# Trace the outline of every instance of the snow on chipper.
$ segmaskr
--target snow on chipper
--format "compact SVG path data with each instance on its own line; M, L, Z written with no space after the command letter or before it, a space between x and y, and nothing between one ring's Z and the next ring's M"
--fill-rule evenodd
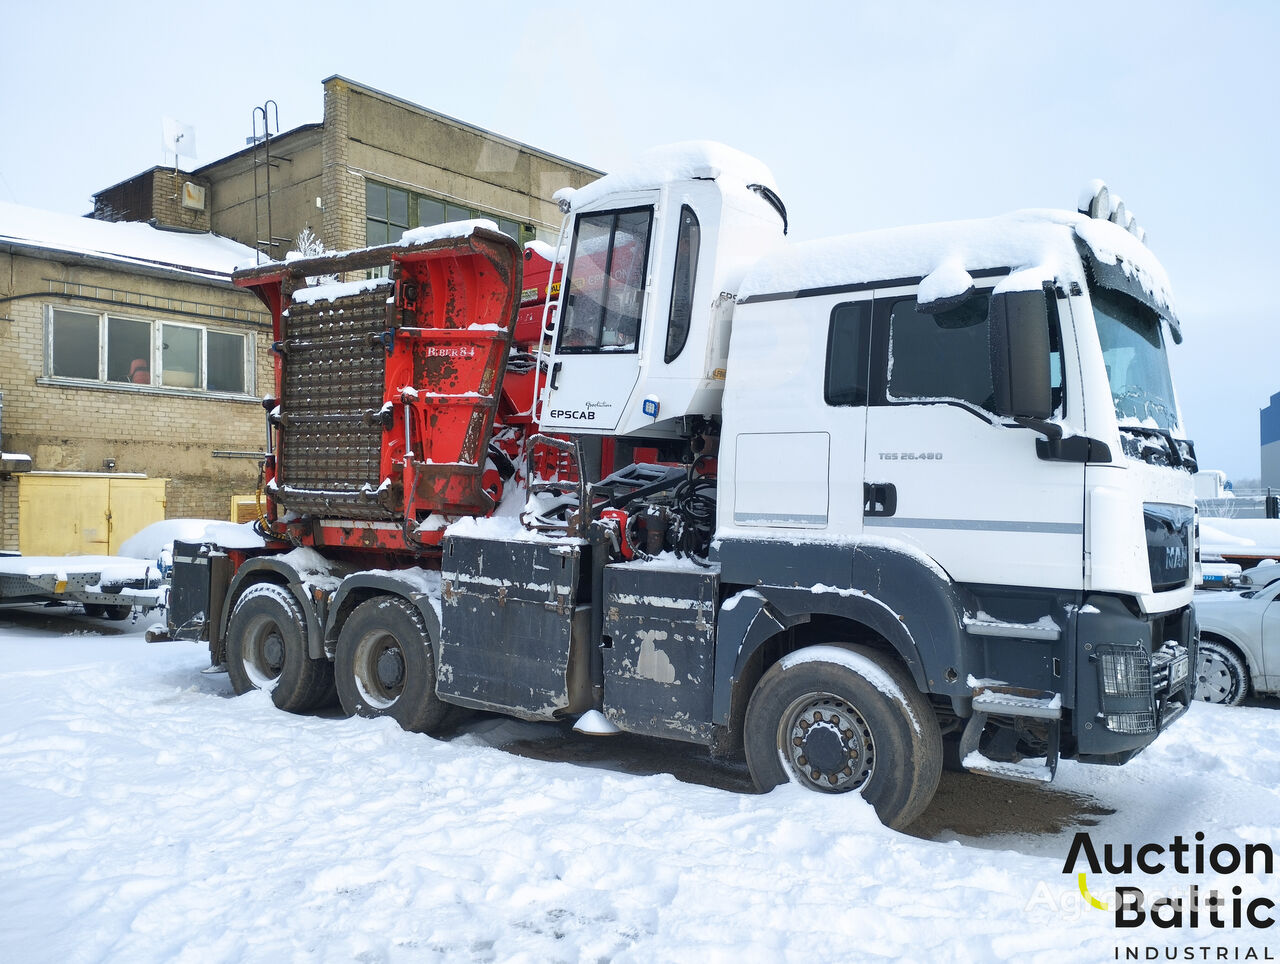
M432 732L451 705L702 744L717 754L742 753L760 789L790 780L823 792L862 792L889 826L908 825L931 801L946 751L967 769L1020 781L1050 781L1060 759L1123 764L1187 708L1193 695L1194 463L1171 385L1166 348L1182 338L1163 271L1122 206L1095 183L1074 211L1039 211L789 244L786 211L763 164L720 145L697 143L656 150L631 167L559 198L566 216L559 249L518 245L484 221L411 231L393 245L253 267L235 276L272 308L277 395L265 401L270 442L262 480L264 549L247 551L205 543L176 547L170 632L208 643L213 664L225 663L237 692L267 688L280 708L301 712L337 699L348 714L392 717L409 730Z

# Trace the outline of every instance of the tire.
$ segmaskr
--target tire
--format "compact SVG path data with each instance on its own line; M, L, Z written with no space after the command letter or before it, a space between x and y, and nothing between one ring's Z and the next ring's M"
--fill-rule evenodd
M744 732L747 763L757 787L764 792L790 780L820 792L861 792L884 824L896 830L907 826L926 809L938 787L942 762L942 737L931 707L901 665L867 647L811 646L784 657L764 675L748 703Z
M333 667L327 659L311 659L307 652L306 623L300 604L287 588L273 583L258 583L248 588L235 603L228 628L226 647L227 667L235 692L241 694L257 688L269 691L276 706L291 712L303 712L323 706L333 693Z
M1207 702L1232 706L1239 705L1247 695L1249 687L1247 670L1239 654L1230 646L1217 640L1202 638L1200 642L1196 669L1197 675L1196 698Z
M397 596L381 596L363 602L353 611L340 631L337 642L334 667L339 702L346 713L366 717L391 716L405 731L433 733L445 723L450 706L437 697L433 650L423 617L413 604Z
M132 606L125 604L119 604L113 605L84 603L84 609L87 616L115 621L122 621L128 618L132 612Z

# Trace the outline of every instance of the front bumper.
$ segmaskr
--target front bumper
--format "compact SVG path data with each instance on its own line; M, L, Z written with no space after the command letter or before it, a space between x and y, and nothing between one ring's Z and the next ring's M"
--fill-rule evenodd
M1198 633L1192 606L1153 616L1136 615L1120 597L1099 595L1088 597L1078 616L1076 642L1076 698L1072 726L1077 758L1086 762L1119 764L1128 760L1151 742L1189 708L1195 692L1195 665Z

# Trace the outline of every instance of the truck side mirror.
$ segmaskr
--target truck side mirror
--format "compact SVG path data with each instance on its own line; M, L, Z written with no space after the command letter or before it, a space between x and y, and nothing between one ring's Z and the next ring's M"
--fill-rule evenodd
M1047 419L1053 415L1050 368L1050 318L1046 291L1036 290L1003 292L992 295L990 307L990 346L995 408L997 414L1018 418Z

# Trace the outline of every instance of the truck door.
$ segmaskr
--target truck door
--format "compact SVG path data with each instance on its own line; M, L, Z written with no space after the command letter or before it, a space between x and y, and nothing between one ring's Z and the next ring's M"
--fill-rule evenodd
M617 427L639 376L642 321L644 317L656 195L625 208L579 214L575 222L564 301L540 425L545 429L608 432Z
M864 508L865 531L910 543L937 561L958 582L1078 589L1083 586L1083 464L1042 459L1037 452L1038 433L995 415L989 332L990 289L981 289L945 310L920 310L913 293L875 292L873 374L866 432L866 482L870 498ZM1050 370L1057 413L1068 413L1075 400L1064 396L1062 337L1056 310L1066 302L1051 298Z

